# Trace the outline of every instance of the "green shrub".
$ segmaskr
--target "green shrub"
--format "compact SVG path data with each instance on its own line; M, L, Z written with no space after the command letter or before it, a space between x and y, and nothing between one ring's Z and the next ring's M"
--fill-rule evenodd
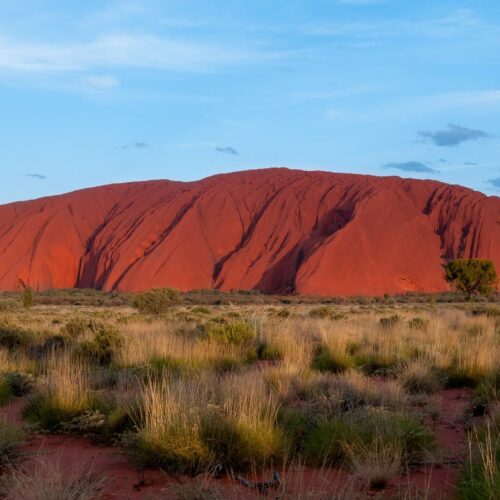
M24 438L24 432L19 428L8 423L4 420L0 418L0 472L5 468L14 464L18 456L18 449L23 444Z
M309 311L309 316L312 318L318 318L323 319L329 317L331 313L330 309L327 307L316 307L318 308L314 308Z
M204 325L203 329L205 334L209 340L217 342L236 345L240 345L251 342L255 336L255 331L250 325L244 322L239 322L219 323L214 321L210 321Z
M248 470L252 468L261 469L268 465L279 460L280 454L283 448L283 438L280 429L268 425L256 423L250 426L242 422L235 422L229 417L213 412L203 416L201 426L201 436L215 457L218 457L218 463L223 466L225 470Z
M194 307L191 311L192 313L199 314L207 315L211 314L211 312L209 308L201 306L196 306L198 307Z
M400 413L393 412L382 409L367 409L363 408L336 418L330 419L319 424L305 439L304 452L307 461L313 465L326 465L333 466L340 465L346 458L347 450L357 445L370 446L375 443L399 445L402 449L404 462L409 465L422 459L427 451L434 449L436 444L434 435L431 430L426 427L413 417Z
M306 437L304 445L304 454L308 463L317 466L339 466L345 458L345 443L353 441L356 435L356 431L350 424L341 418L337 418L320 424Z
M428 319L421 318L419 317L415 317L408 321L408 327L411 329L424 331L428 329L430 322Z
M166 313L171 307L179 301L179 292L171 288L165 288L163 289L153 289L149 291L137 294L133 302L134 307L136 307L140 313L144 314L159 315Z
M317 351L313 361L312 367L317 370L323 372L340 373L354 366L353 359L344 353L333 353L327 348L322 348Z
M114 359L118 348L122 345L123 339L119 331L114 327L107 325L102 325L98 327L93 339L83 341L76 345L74 351L75 355L90 362L99 364L103 366L109 365Z
M216 458L202 438L196 427L188 427L172 425L160 436L152 435L142 428L138 433L133 432L123 433L120 443L127 449L137 466L144 467L160 468L175 473L196 475L207 471L215 462Z
M10 388L12 394L17 397L21 397L29 393L33 386L34 381L34 377L30 374L16 372L5 375L5 379Z
M500 490L500 430L499 423L492 419L486 423L486 428L481 431L472 433L471 446L473 453L469 456L469 460L462 470L460 474L456 492L456 497L460 500L481 500L485 499L492 500L499 498Z
M0 406L5 404L10 401L10 400L13 396L13 393L10 385L7 380L5 376L4 377L0 376Z
M398 324L402 318L398 315L397 314L387 317L383 317L379 319L379 323L381 327L386 328L391 328Z
M30 344L33 338L33 334L28 331L9 323L0 324L0 346L10 350L14 350L18 349L25 348Z
M256 351L257 359L265 361L274 361L281 360L283 355L279 348L275 347L264 342L260 342L256 347Z
M76 339L81 336L88 332L95 332L99 326L96 321L92 319L88 319L80 317L76 317L69 320L61 329L61 335L69 337L72 339Z

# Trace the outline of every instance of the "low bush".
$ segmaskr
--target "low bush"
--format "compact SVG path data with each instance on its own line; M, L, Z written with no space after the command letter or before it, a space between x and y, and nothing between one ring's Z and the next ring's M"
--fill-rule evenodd
M403 366L399 375L399 379L403 387L411 394L431 394L439 390L442 385L440 376L436 369L432 367L429 363L422 360L417 359Z
M401 450L401 459L403 463L409 465L422 459L427 452L435 448L435 438L432 432L414 418L404 414L380 409L363 409L320 423L306 438L304 448L305 457L312 465L340 465L348 459L348 451L360 447L371 447L378 443L386 447L394 446Z
M274 361L281 360L283 357L281 350L277 347L269 344L265 342L260 342L256 348L256 353L257 359L265 361Z
M322 319L327 318L330 316L331 312L329 308L327 307L318 307L310 310L308 314L310 318L318 318Z
M33 334L29 331L14 325L8 322L0 324L0 347L3 347L12 351L13 350L25 348L32 342L33 338Z
M500 488L500 431L499 422L492 419L487 421L486 428L479 432L475 430L470 437L470 447L473 451L468 462L461 471L457 487L456 497L461 500L472 500L495 499L499 498Z
M407 324L410 329L423 331L427 330L431 322L427 319L416 317L414 318L410 319Z
M383 317L379 319L379 323L381 327L386 328L391 328L395 326L400 322L401 318L399 315L396 314L388 317Z
M211 341L235 345L242 345L251 342L255 336L255 331L250 325L244 322L235 322L221 323L213 321L208 321L203 327L203 331L207 338Z
M330 349L323 347L318 350L314 358L312 366L315 369L321 372L341 373L355 365L353 359L344 353L333 353Z
M212 411L204 415L201 421L201 436L204 441L219 464L227 471L237 470L262 469L274 462L279 461L283 446L283 436L279 429L265 422L251 424L235 421L229 416Z
M10 424L0 418L0 473L5 468L14 464L18 456L19 447L23 444L24 438L24 433L20 428Z
M83 340L75 346L74 353L77 357L90 362L105 366L110 364L115 358L117 351L123 342L123 337L117 329L109 325L102 325L97 328L92 340Z
M0 376L0 406L6 404L13 397L13 393L10 385L6 377L4 376Z
M133 304L138 310L142 314L160 315L168 312L170 308L178 302L180 298L179 292L171 288L165 288L163 289L153 289L149 291L137 294L134 299Z

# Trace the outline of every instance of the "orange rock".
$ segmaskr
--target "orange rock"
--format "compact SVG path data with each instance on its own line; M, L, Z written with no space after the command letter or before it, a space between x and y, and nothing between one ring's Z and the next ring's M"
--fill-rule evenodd
M67 194L0 206L0 290L14 290L20 277L36 290L55 288L91 287L100 289L134 291L167 286L184 290L205 288L244 289L319 295L372 295L410 291L438 291L447 289L441 265L446 259L460 257L491 258L500 271L500 198L487 196L462 187L431 181L281 169L266 169L213 176L196 182L150 181L107 186L83 190Z

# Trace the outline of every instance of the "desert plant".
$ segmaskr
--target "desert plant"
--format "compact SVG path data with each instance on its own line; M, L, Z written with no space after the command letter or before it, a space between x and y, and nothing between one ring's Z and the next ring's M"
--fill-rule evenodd
M34 469L24 468L10 471L9 475L2 479L1 489L5 492L7 498L18 499L43 500L92 500L101 498L103 484L106 478L96 473L92 467L81 466L75 467L71 470L64 468L58 463L37 459Z
M325 347L321 347L317 352L314 358L312 366L315 369L324 372L340 373L354 366L354 361L347 354L338 352L334 353L329 349Z
M490 295L496 288L498 280L497 275L493 261L484 259L457 259L451 261L444 265L445 279L456 289L464 293L467 300L471 300L472 296L481 295Z
M145 314L158 315L166 313L172 306L178 302L179 298L179 293L177 290L170 288L164 288L160 289L153 289L149 291L137 294L134 299L133 303L140 313Z
M219 342L227 344L240 345L250 342L255 336L255 331L248 323L242 322L236 322L220 323L213 321L209 321L203 326L203 331L210 341Z
M85 360L93 363L97 363L101 365L109 365L114 359L120 346L123 344L123 338L119 331L116 328L109 325L100 325L97 329L91 340L85 340L76 345L74 351L75 355Z
M457 497L461 500L492 500L497 499L500 492L500 430L498 422L492 419L488 419L484 430L480 432L475 428L469 437L469 460L463 469L458 482L457 491Z
M0 418L0 472L2 472L5 468L14 464L18 457L19 448L22 444L24 440L24 432L19 427L9 424L5 420Z

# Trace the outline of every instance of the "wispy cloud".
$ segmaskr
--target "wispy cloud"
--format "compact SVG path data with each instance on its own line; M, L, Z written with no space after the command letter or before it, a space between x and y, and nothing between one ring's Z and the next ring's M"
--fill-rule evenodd
M39 180L43 180L47 179L46 175L41 174L37 173L27 173L26 176L32 178L38 179Z
M485 90L459 92L451 92L425 97L418 100L418 106L426 110L434 110L460 108L497 105L500 104L500 89L487 89Z
M476 16L470 9L458 9L443 17L422 19L399 18L376 21L343 22L329 23L317 23L304 26L302 30L306 35L329 37L348 37L367 40L380 40L386 38L416 36L430 38L441 38L454 37L460 34L468 34L477 35L485 32L489 25L484 21Z
M338 3L344 4L361 5L371 5L385 3L389 0L338 0Z
M498 188L500 189L500 177L496 178L489 179L485 182L487 182L493 186L493 187Z
M97 68L128 67L188 71L207 71L222 65L248 63L285 57L287 53L227 46L214 43L179 40L170 38L147 35L114 34L101 36L89 42L55 44L33 41L23 41L0 37L0 69L7 70L38 72L56 72L89 70Z
M417 161L408 161L406 162L390 162L383 166L383 168L390 169L394 169L404 171L416 172L425 173L433 173L435 174L440 172L436 170L421 162Z
M85 78L85 82L91 87L98 89L109 89L119 86L120 82L116 77L109 75L92 75L94 76L89 76Z
M133 149L144 149L149 148L149 144L146 142L142 141L138 141L131 144L122 145L122 146L118 148L124 150Z
M230 146L225 146L227 147L215 147L215 151L226 154L234 155L238 155L239 153L234 148Z
M448 124L446 129L434 131L419 131L418 134L426 140L429 140L438 146L454 146L462 144L463 142L491 137L491 135L481 130L473 129L450 123Z
M478 166L478 165L476 162L472 162L468 161L464 163L464 165L469 166Z

